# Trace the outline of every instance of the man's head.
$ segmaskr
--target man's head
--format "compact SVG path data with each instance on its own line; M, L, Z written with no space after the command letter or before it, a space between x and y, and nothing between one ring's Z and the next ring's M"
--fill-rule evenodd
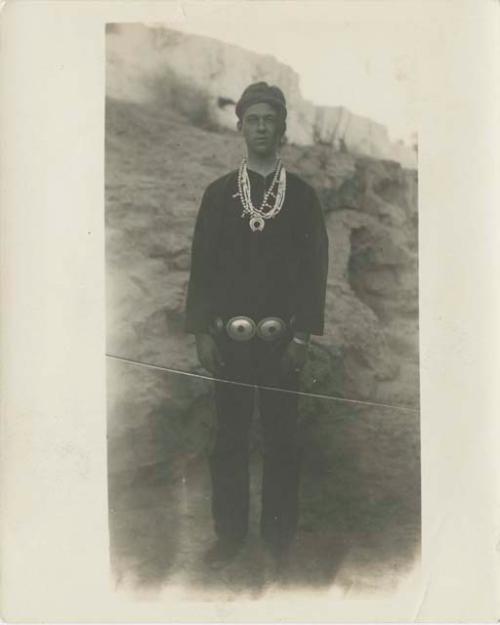
M274 153L279 145L286 129L286 101L283 93L277 86L270 86L264 82L257 82L246 88L236 106L236 113L238 117L237 127L244 135L248 150L259 156L264 156Z

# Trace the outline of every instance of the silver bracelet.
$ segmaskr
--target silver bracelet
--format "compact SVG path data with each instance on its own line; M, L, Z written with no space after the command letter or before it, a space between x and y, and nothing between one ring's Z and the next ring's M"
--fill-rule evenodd
M309 343L309 341L302 339L298 337L294 336L292 340L296 343L300 345L306 345L306 347Z

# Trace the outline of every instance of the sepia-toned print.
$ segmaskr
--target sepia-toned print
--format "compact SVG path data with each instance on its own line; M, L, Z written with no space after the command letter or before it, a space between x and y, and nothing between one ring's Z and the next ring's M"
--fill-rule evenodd
M106 241L108 469L111 560L115 582L153 590L180 585L206 598L289 588L336 589L340 597L357 598L395 591L418 564L420 548L420 436L419 407L417 137L411 105L415 87L411 47L400 32L374 37L372 47L360 43L370 24L340 26L336 43L319 35L311 50L332 53L332 69L346 63L329 88L318 81L318 68L303 61L293 46L293 28L273 45L264 37L233 33L233 39L208 23L201 27L115 23L106 26Z

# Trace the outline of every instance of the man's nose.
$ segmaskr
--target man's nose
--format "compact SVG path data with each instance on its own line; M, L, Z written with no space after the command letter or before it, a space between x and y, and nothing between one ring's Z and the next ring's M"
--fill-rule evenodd
M265 120L261 118L261 119L258 120L258 130L260 131L265 130Z

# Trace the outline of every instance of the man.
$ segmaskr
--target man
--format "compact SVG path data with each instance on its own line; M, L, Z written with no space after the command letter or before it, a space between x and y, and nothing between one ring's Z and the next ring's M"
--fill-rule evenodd
M322 335L328 258L328 242L321 206L313 189L296 175L286 170L277 153L286 129L287 108L284 95L278 87L259 81L246 88L236 106L237 127L244 137L247 153L239 168L210 183L203 196L193 236L191 270L186 309L186 331L195 334L198 356L203 367L214 374L217 427L215 444L210 459L212 483L212 507L217 541L207 554L207 562L216 565L232 559L241 547L248 529L249 499L249 430L254 407L256 387L263 435L263 470L261 528L262 539L277 558L286 553L297 528L300 449L297 434L297 409L300 372L306 361L310 334Z

